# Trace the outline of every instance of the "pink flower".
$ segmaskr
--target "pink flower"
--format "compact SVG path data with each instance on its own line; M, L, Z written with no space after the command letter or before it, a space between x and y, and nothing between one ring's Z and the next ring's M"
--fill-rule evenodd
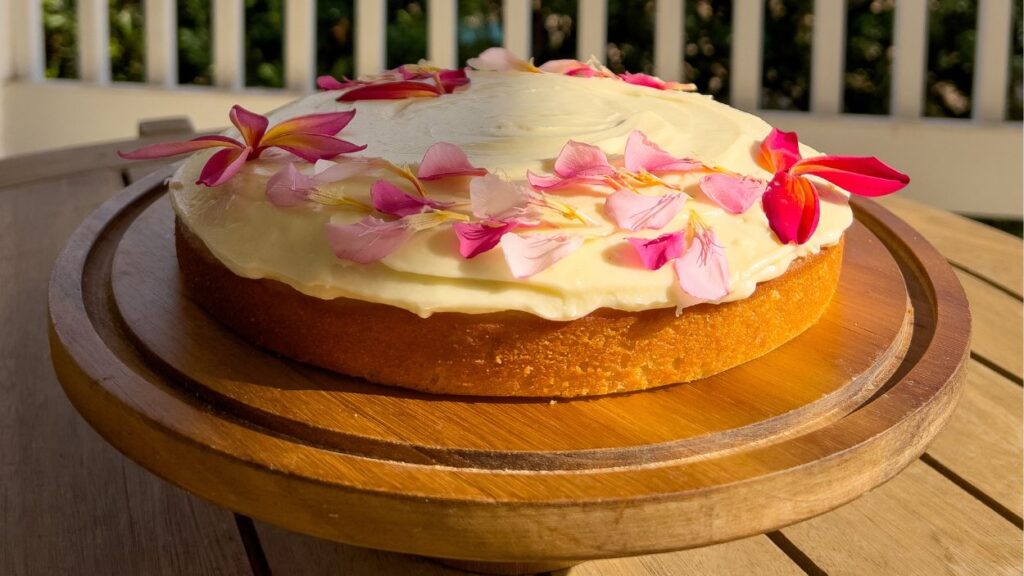
M405 220L387 221L370 216L366 216L357 223L344 225L329 223L325 226L329 244L338 258L365 264L379 261L395 251L411 236L412 231Z
M372 162L362 159L358 159L343 163L337 163L326 160L318 160L314 166L313 176L306 176L297 169L294 163L289 162L286 166L271 177L267 182L266 191L267 198L274 204L281 207L295 206L309 200L316 193L322 185L352 177L365 172L370 166Z
M455 176L481 176L487 173L486 169L474 167L469 161L464 151L457 145L445 142L437 142L429 147L421 160L416 176L421 180L432 180Z
M691 83L682 83L665 81L657 77L641 73L630 73L626 72L618 75L620 79L629 84L643 86L653 88L660 90L671 90L692 91L696 90L696 86Z
M634 248L644 267L650 270L658 270L668 262L677 258L683 253L685 245L683 232L674 232L662 235L654 239L638 238L631 237L625 240Z
M426 209L444 209L452 204L410 195L386 180L380 179L371 186L371 201L374 209L382 213L401 217L422 212Z
M536 223L537 215L531 207L533 197L530 190L502 179L494 175L489 174L479 178L475 178L469 183L471 206L474 216L490 220L517 220L532 224Z
M505 234L517 228L520 224L515 221L488 220L481 222L459 222L454 224L453 228L459 243L459 253L463 258L470 259L494 248Z
M669 194L658 196L648 196L622 189L608 196L604 205L604 211L619 228L634 231L642 229L660 229L667 225L681 210L687 198L684 194Z
M624 152L624 162L626 170L636 173L643 172L658 174L669 172L684 172L703 168L703 164L695 160L674 157L649 140L643 132L634 129L628 137Z
M521 235L514 233L507 233L502 236L500 241L506 262L514 278L527 278L549 267L556 262L564 258L582 246L583 240L582 236L553 233Z
M484 71L512 71L539 72L540 70L530 62L520 58L504 48L498 47L493 47L487 49L476 57L467 60L467 65L477 70Z
M444 69L424 64L408 64L397 67L396 71L401 75L404 80L434 79L439 87L440 86L445 93L451 93L458 87L468 84L469 80L464 69Z
M766 182L755 178L721 173L713 173L703 177L700 182L700 188L708 198L727 211L733 214L741 214L747 211L761 196L765 192Z
M395 81L376 82L359 85L343 93L336 101L343 102L351 102L363 100L396 100L420 97L439 97L443 92L441 88L429 83L416 81L399 80Z
M359 146L335 137L353 118L355 111L306 115L283 121L268 130L268 118L235 105L228 116L241 135L243 141L223 136L201 136L188 141L158 144L145 147L127 153L117 152L121 157L129 159L149 159L169 157L208 148L225 148L211 156L204 166L197 183L212 187L222 184L235 175L246 161L257 159L268 148L279 148L291 153L308 162L333 158L339 155L364 150L366 146Z
M865 196L880 196L898 191L909 183L909 177L873 157L825 156L801 159L796 134L773 129L761 143L758 160L762 167L775 174L762 197L762 204L770 226L781 242L803 244L813 235L818 223L820 209L818 194L814 184L804 176L813 175L832 183L853 194Z
M340 90L367 84L365 81L353 80L343 77L340 81L332 76L328 75L324 75L317 77L316 84L318 88L325 91Z
M565 144L555 161L554 166L555 175L547 176L527 172L527 179L534 188L545 190L557 189L576 184L607 184L608 178L615 173L615 169L610 164L604 152L596 146L570 140Z
M695 234L685 252L672 263L680 289L689 296L699 301L717 301L729 294L729 267L722 248L718 245L713 230L703 229Z

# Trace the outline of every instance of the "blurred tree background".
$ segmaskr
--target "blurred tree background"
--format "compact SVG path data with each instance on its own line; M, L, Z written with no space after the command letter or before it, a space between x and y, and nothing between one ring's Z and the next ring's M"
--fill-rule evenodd
M970 117L978 0L930 0L926 83L924 108L926 116L961 118ZM889 113L895 0L846 0L846 55L844 79L844 112L881 115ZM765 0L762 108L805 111L809 105L811 44L813 29L813 0ZM732 0L686 0L684 77L717 99L728 103ZM274 88L284 86L282 33L285 0L245 0L245 85ZM615 71L652 72L655 0L608 0L607 63ZM211 84L212 39L211 14L213 0L177 0L179 80L182 84ZM112 78L116 81L139 82L145 78L144 12L142 0L110 0L110 46ZM317 72L341 77L353 75L355 0L318 0ZM533 0L533 53L536 61L575 57L577 9L581 0ZM426 57L428 0L387 0L386 62L389 68ZM76 78L76 0L24 0L42 2L47 78ZM458 0L458 57L461 61L503 41L502 0ZM1022 72L1022 30L1020 1L1014 4L1012 53L1007 118L1020 121L1024 104Z

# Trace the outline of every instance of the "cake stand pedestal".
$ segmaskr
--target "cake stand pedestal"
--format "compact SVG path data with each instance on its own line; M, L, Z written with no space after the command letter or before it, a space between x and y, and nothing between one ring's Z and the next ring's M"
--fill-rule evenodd
M65 392L84 418L113 446L167 481L234 511L296 531L355 545L440 558L456 567L500 573L535 572L593 559L698 547L777 529L835 508L888 480L921 454L952 412L962 386L971 320L963 291L945 260L913 230L874 202L854 200L856 222L847 235L844 266L837 295L822 320L798 338L761 358L708 379L639 393L563 401L432 396L371 384L286 360L250 345L205 315L182 292L173 246L173 217L162 181L171 173L164 169L134 185L93 213L73 236L54 270L49 295L52 359Z

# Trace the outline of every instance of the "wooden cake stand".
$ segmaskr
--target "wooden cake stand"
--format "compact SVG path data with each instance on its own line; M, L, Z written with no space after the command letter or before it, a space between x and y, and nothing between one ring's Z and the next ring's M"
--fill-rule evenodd
M963 291L945 260L912 229L875 203L855 199L856 222L847 235L846 256L838 293L822 320L800 337L764 357L709 379L638 393L565 401L430 396L371 384L302 365L253 347L208 317L183 295L173 247L173 217L163 182L171 173L165 169L135 184L92 214L73 236L54 270L49 295L52 359L66 393L85 419L116 448L167 481L234 511L296 531L353 545L430 556L462 568L506 574L554 569L586 560L697 547L773 530L835 508L886 481L919 456L950 415L961 391L971 320Z

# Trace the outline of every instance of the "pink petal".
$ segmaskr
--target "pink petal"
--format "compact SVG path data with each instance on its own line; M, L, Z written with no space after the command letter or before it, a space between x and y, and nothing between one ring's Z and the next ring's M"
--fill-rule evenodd
M614 173L614 169L609 163L606 155L599 147L571 140L563 147L555 161L554 168L555 173L564 178L607 176Z
M682 256L676 259L673 264L679 286L688 295L701 301L713 301L723 299L729 292L729 267L723 250L716 242L715 234L708 229L704 241L693 240Z
M471 175L478 176L488 173L485 169L473 167L468 158L461 148L456 145L445 142L437 142L427 149L422 159L418 169L417 177L422 180L433 180L453 176L462 176Z
M419 97L436 97L442 94L441 89L428 83L416 81L392 81L388 82L371 83L348 90L338 98L338 102L350 102L362 100L389 100Z
M819 217L819 202L818 195L812 183L799 176L792 176L787 172L778 172L768 185L762 197L762 206L772 230L783 244L793 243L804 244L814 232L817 226Z
M758 163L766 170L773 173L786 170L793 166L801 157L799 150L798 139L796 132L787 132L781 131L776 128L772 128L771 133L760 143Z
M370 169L372 165L370 161L358 158L348 159L344 162L334 162L327 160L317 160L314 169L314 174L311 179L317 184L325 184L343 180L360 175Z
M457 88L469 83L469 79L466 73L465 69L454 69L452 70L443 70L438 73L436 77L445 93L452 93Z
M235 175L249 158L252 151L248 146L244 148L229 148L213 154L207 161L202 170L197 183L210 187L215 187L221 185Z
M591 69L584 62L573 59L559 59L546 62L538 68L544 72L558 74L565 74L582 69Z
M700 181L700 187L706 196L727 211L733 214L741 214L747 211L761 196L765 192L766 184L763 180L720 173L714 173L704 176Z
M359 146L349 142L330 136L315 134L289 134L275 137L273 146L286 150L308 162L313 162L323 159L330 159L342 154L360 151L365 149L366 145Z
M553 234L538 234L522 235L514 233L507 233L502 236L500 241L506 262L513 276L517 278L527 278L547 268L556 262L567 256L582 246L584 239L580 236L557 233Z
M504 220L510 218L518 218L527 214L530 195L530 191L493 175L489 174L480 178L474 178L470 183L470 197L473 214L480 218Z
M561 188L576 183L576 179L566 179L556 175L539 175L527 170L527 180L532 187L543 190L551 190Z
M201 136L188 141L163 143L147 146L128 152L117 152L120 157L127 159L152 159L169 157L213 147L231 147L239 149L243 148L242 144L236 140L228 137L212 135L213 136Z
M607 197L604 206L604 211L619 228L634 231L642 229L660 229L667 225L681 210L686 200L685 196L681 194L668 194L660 196L651 196L643 195L627 190L619 190Z
M679 257L684 251L684 236L682 232L674 232L662 235L654 239L638 238L626 238L627 242L635 249L645 268L651 270L658 270L669 261Z
M627 170L634 173L644 171L651 173L670 172L683 172L698 169L703 166L700 162L672 156L655 144L650 141L643 132L634 129L628 137L624 152L624 162Z
M289 119L281 122L271 128L265 135L261 143L264 147L276 146L276 140L282 137L295 134L311 134L329 136L333 136L337 134L348 125L357 112L353 109L345 112L310 114Z
M467 60L467 65L477 70L486 71L510 71L514 70L523 71L537 71L537 68L525 60L523 60L504 48L498 47L494 47L486 49L475 58L471 58Z
M822 156L798 161L791 170L792 175L803 174L814 175L826 180L854 194L874 197L888 194L898 191L909 183L909 176L896 170L874 157L830 156Z
M258 148L266 130L268 125L268 119L264 116L249 111L238 105L234 105L229 113L229 117L232 123L239 131L245 144L254 149Z
M450 205L448 204L410 195L386 180L375 181L371 188L371 200L375 209L382 213L397 216L405 216L422 212L426 208L440 208Z
M659 78L641 73L630 73L626 72L618 75L620 79L629 84L637 85L659 89L665 89L666 83Z
M266 190L266 196L275 206L286 207L293 206L303 203L316 188L316 184L313 179L303 174L295 167L294 163L289 162L286 167L276 173L267 181Z
M519 225L513 221L493 221L489 222L457 222L452 226L459 242L459 253L463 258L470 259L495 247L504 235Z
M316 84L318 88L325 91L338 90L344 89L355 84L356 82L343 77L341 81L329 75L324 75L317 77Z
M366 216L357 223L345 225L329 223L325 226L329 244L338 258L364 264L379 261L395 251L408 239L412 232L403 220L387 221L370 216Z

